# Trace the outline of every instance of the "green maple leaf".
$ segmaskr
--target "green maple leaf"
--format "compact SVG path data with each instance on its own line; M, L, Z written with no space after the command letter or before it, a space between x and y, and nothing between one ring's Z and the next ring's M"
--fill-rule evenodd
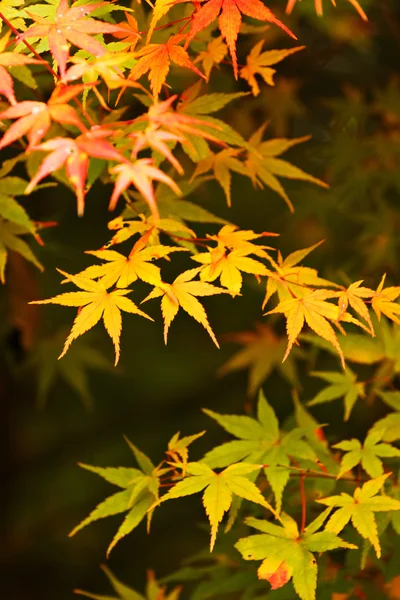
M317 461L317 455L305 439L306 429L296 428L287 433L281 433L276 415L261 391L259 397L257 414L258 420L246 416L230 415L221 415L213 411L204 409L205 413L216 421L227 431L239 439L218 446L206 454L203 460L212 467L224 467L230 463L242 460L252 463L260 463L269 465L263 470L275 494L277 512L280 513L283 492L290 475L288 467L292 457L306 460Z
M381 441L385 433L384 429L369 432L366 438L363 445L357 439L345 440L332 446L346 452L342 459L338 478L355 467L359 463L367 473L373 478L383 475L383 467L380 457L400 457L400 450L386 443L382 443Z
M97 474L123 490L108 497L95 508L86 519L73 529L69 535L73 536L85 526L99 519L125 512L128 512L107 550L107 556L120 539L132 531L147 516L147 525L149 529L152 513L151 507L158 499L158 494L160 483L159 478L171 469L162 469L153 465L150 459L126 439L135 457L140 469L133 468L113 467L102 468L84 464L79 465L84 468Z
M324 403L343 397L344 399L344 410L345 408L344 420L348 421L352 410L358 398L365 396L365 388L364 383L357 381L357 376L347 367L344 372L320 371L311 374L326 381L330 384L322 390L307 404L311 406Z
M61 329L53 336L41 339L30 353L27 360L22 369L33 368L37 379L37 402L39 407L43 408L51 391L60 379L64 380L77 394L86 408L92 408L92 399L88 381L87 370L93 369L112 372L109 362L93 343L88 343L88 340L83 338L78 340L74 353L67 354L64 361L57 360L59 349L65 337L65 330Z
M377 526L374 513L396 510L400 510L400 501L383 495L377 495L383 486L385 481L389 474L386 474L366 482L361 488L357 487L353 496L345 493L316 501L333 508L337 507L338 509L330 518L325 529L338 535L351 519L351 522L360 535L371 542L376 552L377 558L381 558L381 550L377 530Z
M298 380L295 363L290 357L282 364L282 359L284 355L287 341L286 338L278 338L270 327L260 323L256 323L255 330L251 331L246 331L229 334L226 339L243 345L243 347L226 362L219 370L219 375L224 375L238 370L248 368L249 370L248 383L248 395L251 396L255 395L261 385L276 368L291 385L298 386Z
M16 195L22 195L27 187L27 182L17 177L10 176L0 179L0 280L3 284L5 280L5 269L7 260L8 252L13 251L18 253L41 270L43 270L42 266L36 258L28 245L20 236L30 234L35 236L37 227L30 219L24 208L11 196Z
M210 552L214 546L219 525L225 513L231 507L233 496L237 496L263 506L276 514L274 510L265 499L256 485L246 476L260 469L259 465L243 463L229 465L225 470L219 473L214 472L208 465L198 462L187 463L185 471L186 475L184 479L180 481L161 498L159 502L190 495L203 491L203 504L210 523L211 529Z
M165 586L161 587L155 579L153 574L150 570L148 573L148 580L145 595L140 594L117 579L113 573L105 566L101 566L102 569L106 575L111 585L118 596L107 596L94 594L81 590L73 590L76 594L90 598L93 600L178 600L180 593L180 587L175 588L168 594L166 593Z
M248 525L262 532L239 540L235 545L245 560L263 560L258 570L258 577L269 581L273 590L282 587L291 579L296 592L302 600L315 600L316 596L317 576L318 571L317 562L313 554L315 552L323 552L340 548L356 548L356 546L346 543L334 533L329 531L318 532L331 509L327 509L320 515L300 534L297 524L292 518L284 513L281 514L282 527L273 524L265 520L256 519L251 517L245 520Z

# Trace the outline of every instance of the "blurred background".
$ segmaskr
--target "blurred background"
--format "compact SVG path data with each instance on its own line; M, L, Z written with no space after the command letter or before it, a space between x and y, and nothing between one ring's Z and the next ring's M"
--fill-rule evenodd
M106 594L110 590L98 566L105 562L105 551L121 521L121 515L97 522L70 539L67 534L114 488L100 478L77 467L78 461L101 466L137 466L123 437L124 433L156 463L161 461L169 439L179 430L183 436L207 429L207 434L193 445L192 460L227 438L201 411L201 407L234 414L252 410L253 401L248 395L248 369L243 369L219 376L219 370L242 346L243 338L228 335L249 330L262 337L260 324L273 323L278 336L284 332L282 319L264 318L260 307L264 291L253 280L247 280L241 298L205 298L210 322L222 346L216 350L203 328L181 311L171 326L168 345L164 347L159 302L148 303L145 308L157 323L124 315L120 364L114 369L111 342L100 326L75 342L64 360L56 362L74 317L74 308L27 306L26 301L60 294L58 268L73 274L89 264L83 251L100 248L110 236L107 229L109 188L97 183L88 195L85 216L78 219L73 194L62 186L45 189L24 201L33 219L59 222L43 232L44 246L33 248L46 269L42 275L16 255L10 256L6 285L0 291L1 324L0 392L2 403L1 435L3 540L0 549L4 572L0 582L0 598L18 600L72 600L74 587ZM313 0L299 0L290 17L284 14L285 0L267 4L293 30L306 49L278 64L274 87L262 85L260 95L233 103L219 115L246 137L268 120L266 136L298 137L310 134L313 139L290 150L284 158L331 185L329 191L289 179L282 182L296 209L291 215L283 200L269 189L254 190L249 181L234 174L232 208L228 209L221 189L214 182L199 187L190 199L242 228L280 232L276 244L283 254L326 240L309 258L307 265L317 267L322 275L344 284L361 279L375 289L383 273L395 284L400 284L400 74L400 6L397 0L359 0L370 19L365 23L347 0L338 0L336 9L326 0L323 19L316 16ZM208 534L199 497L165 505L155 515L149 537L143 524L114 548L107 565L134 589L142 590L149 567L161 578L179 567L183 557L196 553L207 544ZM291 391L296 383L302 401L309 400L321 386L306 374L318 359L318 367L338 369L336 357L299 353L294 356L291 382L274 368L264 383L265 393L282 421L293 412ZM341 435L363 433L383 411L381 406L366 408L357 405L349 424L342 423L342 407L336 402L312 413L326 422L341 424ZM291 44L280 30L272 28L239 37L238 54L241 63L254 43L265 38L264 48L284 48ZM224 65L211 76L208 91L248 91L245 81L234 82L230 65ZM139 303L148 290L137 285L131 299ZM184 80L180 70L176 77L182 90L195 80ZM196 227L199 237L219 226Z

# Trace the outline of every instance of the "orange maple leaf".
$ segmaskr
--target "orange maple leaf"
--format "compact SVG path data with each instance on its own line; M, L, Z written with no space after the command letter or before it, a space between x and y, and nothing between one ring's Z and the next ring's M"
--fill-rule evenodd
M189 68L202 78L205 78L204 74L192 63L186 50L178 45L187 36L181 35L172 35L166 43L162 44L150 44L145 46L137 52L133 52L133 56L139 61L134 65L127 79L137 80L148 71L149 74L150 87L155 97L157 98L165 81L169 71L171 61L179 66Z
M164 340L167 344L168 330L180 307L184 310L204 327L217 347L220 347L208 321L206 312L201 303L197 300L196 296L207 296L224 293L229 293L225 290L201 281L191 281L200 271L199 267L184 272L179 275L172 284L163 283L155 288L142 302L162 296L161 306L164 322Z
M252 88L253 95L257 96L260 92L259 86L255 77L256 74L260 75L267 84L273 86L274 84L273 77L276 71L276 70L269 67L281 61L288 56L305 48L305 46L301 46L290 49L278 50L272 50L261 52L264 42L262 39L260 42L253 47L246 59L246 66L240 69L240 77L246 80Z
M74 108L66 103L88 86L84 85L68 86L60 85L56 87L47 103L36 101L23 101L15 104L11 107L0 113L0 119L18 119L7 130L0 142L0 150L25 135L27 135L29 141L28 150L30 150L41 141L48 131L53 120L59 123L63 123L73 125L77 127L83 132L86 128L80 120Z
M264 21L272 22L280 27L293 38L297 39L295 35L280 21L274 15L260 0L205 0L204 4L195 14L192 20L191 28L186 41L186 46L190 43L191 39L213 22L219 16L218 22L220 31L228 46L232 59L235 78L237 79L238 75L238 68L236 52L236 42L240 28L242 19L242 13L252 18Z
M120 31L114 33L114 37L122 40L125 42L130 44L129 50L133 52L140 37L138 29L138 24L134 16L127 12L124 12L127 21L126 23L122 22L119 23Z
M367 22L368 18L365 12L362 8L358 1L359 0L348 0L351 5L355 8L363 20ZM323 0L314 0L316 13L320 16L324 15L323 14ZM286 13L289 14L291 13L296 4L297 0L288 0L286 8ZM331 0L332 6L336 6L335 0Z
M20 41L31 37L48 38L50 51L58 65L61 76L64 77L69 53L69 42L95 56L100 56L106 52L105 48L100 42L89 35L104 33L112 34L125 31L121 26L94 20L86 17L104 4L103 2L69 7L68 0L61 0L57 8L53 22L28 11L29 17L37 23L18 36Z

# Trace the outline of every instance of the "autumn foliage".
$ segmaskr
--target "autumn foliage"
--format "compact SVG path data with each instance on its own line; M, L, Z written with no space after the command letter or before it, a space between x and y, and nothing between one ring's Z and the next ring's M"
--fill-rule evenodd
M102 322L114 348L115 366L129 339L123 336L123 319L146 318L149 327L163 327L165 345L182 311L201 325L218 349L225 338L244 347L221 367L220 374L250 368L248 397L256 401L252 416L204 412L234 438L212 449L197 461L189 460L189 446L204 434L172 438L164 456L156 465L127 439L139 468L82 466L120 489L98 505L70 535L100 518L126 513L107 551L145 520L149 529L152 516L165 501L200 493L210 528L210 552L218 542L221 522L227 515L226 530L238 533L228 552L244 577L234 590L241 599L264 598L268 592L291 584L301 600L318 599L319 581L329 581L335 595L335 576L340 577L334 557L359 551L362 570L371 555L389 557L394 537L400 535L398 463L400 392L392 385L398 362L385 362L372 392L394 411L370 428L362 442L352 437L329 445L320 425L293 393L294 419L282 425L260 387L276 368L292 387L297 387L292 353L300 355L309 345L337 356L337 370L314 370L311 375L323 381L324 388L307 401L310 407L343 398L345 422L349 420L356 402L365 397L372 380L359 378L347 363L380 364L379 351L399 339L400 289L382 274L376 282L333 278L308 265L325 240L282 256L277 231L263 223L250 231L216 215L189 199L198 186L216 183L229 208L233 204L232 178L246 178L255 189L268 189L281 199L288 213L297 209L285 188L285 180L301 182L302 187L328 189L324 175L314 176L286 159L285 154L311 137L272 137L265 122L245 137L219 114L260 95L263 86L273 86L279 64L306 50L307 40L299 40L289 18L297 2L290 0L278 16L261 0L161 0L131 8L113 2L55 1L23 3L18 1L0 4L0 16L5 26L0 40L1 150L8 153L0 171L5 190L0 195L0 280L7 286L9 254L17 253L40 270L44 268L25 239L47 244L46 230L56 224L30 219L30 204L47 186L67 186L75 197L78 216L85 215L87 198L96 182L109 187L110 231L101 248L86 248L87 267L73 274L59 262L60 287L48 299L36 295L31 305L55 304L76 309L59 359L75 351L72 342ZM205 308L223 300L207 296L223 296L233 305L236 297L246 294L246 287L261 289L257 330L220 336ZM224 66L240 84L240 91L215 91L207 86ZM168 592L149 575L148 600L176 600L181 593L180 587ZM268 47L262 36L266 28L284 32L284 48ZM122 600L144 598L124 586L105 568L112 585ZM244 56L238 56L238 37L249 32L259 36ZM295 480L298 486L300 517L285 495ZM357 582L348 577L343 598L355 598ZM360 2L349 0L361 20L368 18ZM158 302L160 318L154 320L150 313L151 300ZM35 78L45 77L48 95L35 85ZM315 0L316 14L323 15L323 0ZM20 165L25 164L29 178L20 177ZM313 488L309 481L328 483L321 489ZM325 559L322 578L318 574L321 555ZM170 264L177 265L178 274L170 277ZM89 598L107 598L81 591L76 591ZM138 290L140 298L136 303L129 296ZM361 359L362 348L374 348Z

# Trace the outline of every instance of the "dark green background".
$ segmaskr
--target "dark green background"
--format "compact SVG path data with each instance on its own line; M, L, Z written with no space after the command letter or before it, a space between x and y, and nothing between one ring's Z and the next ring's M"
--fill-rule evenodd
M194 459L226 437L200 410L204 406L220 412L242 413L246 400L247 373L242 372L219 380L215 372L237 347L223 341L221 350L216 349L201 326L181 312L172 325L167 348L163 343L159 303L155 301L145 305L155 324L133 316L123 316L122 353L119 368L112 370L112 344L99 326L88 337L105 354L111 368L88 373L94 408L87 412L74 391L60 379L55 382L44 409L37 409L35 372L23 367L36 347L24 348L20 330L9 316L10 297L5 286L0 292L3 321L1 328L0 392L2 399L2 486L4 535L0 550L6 571L0 580L0 597L9 600L70 600L75 586L105 594L109 592L98 566L105 561L105 550L122 518L118 516L92 525L70 540L66 534L114 488L93 475L78 468L77 461L104 466L133 464L133 458L121 435L125 434L156 463L161 460L169 439L178 430L185 436L208 428L208 435L195 444L191 455ZM303 0L290 18L283 15L284 1L272 5L308 48L277 66L276 88L269 88L256 99L239 100L221 115L246 136L271 117L268 134L277 135L273 119L281 101L279 84L283 78L297 81L301 114L287 118L285 135L293 137L312 134L313 140L290 151L284 158L331 183L331 191L320 190L310 184L283 181L297 210L293 216L271 190L255 191L247 180L234 176L232 209L228 211L221 191L215 183L202 187L191 199L244 228L281 232L277 245L284 254L325 239L325 244L314 253L307 264L321 269L321 273L340 281L363 279L374 288L385 271L390 281L399 283L400 90L397 79L400 49L400 20L396 0L363 2L371 20L365 25L345 0L338 0L338 9L327 9L323 20L314 17L312 0ZM41 191L24 202L32 217L60 222L58 227L44 231L45 246L36 250L47 271L42 275L33 271L34 290L43 298L60 292L56 266L73 273L89 264L82 251L100 247L108 238L107 207L110 190L96 184L88 196L84 218L76 217L74 195L60 187ZM113 571L138 590L142 590L146 569L152 567L160 577L177 568L184 557L200 550L208 543L208 532L197 525L205 522L199 497L165 505L155 515L150 536L145 535L144 524L117 545L108 563ZM260 307L263 291L248 281L241 298L218 297L204 300L214 332L222 341L224 333L252 328L255 322L263 319ZM358 406L349 424L344 426L338 402L313 413L330 425L328 435L363 434L378 413ZM38 318L35 343L71 324L75 310L59 307L40 307L27 319ZM289 386L274 374L265 385L266 395L282 419L290 414L292 405ZM244 82L235 83L229 65L211 78L210 91L247 90ZM306 374L305 363L299 363L303 388L301 398L307 401L320 386ZM266 34L266 48L289 45L284 35L272 30ZM243 36L239 42L239 62L258 40L258 36ZM324 355L317 365L337 369L337 360ZM138 285L132 298L139 302L149 289ZM349 85L360 94L360 101L349 99ZM382 95L385 109L374 110ZM283 320L276 320L278 329L283 333ZM199 234L212 231L199 227Z

